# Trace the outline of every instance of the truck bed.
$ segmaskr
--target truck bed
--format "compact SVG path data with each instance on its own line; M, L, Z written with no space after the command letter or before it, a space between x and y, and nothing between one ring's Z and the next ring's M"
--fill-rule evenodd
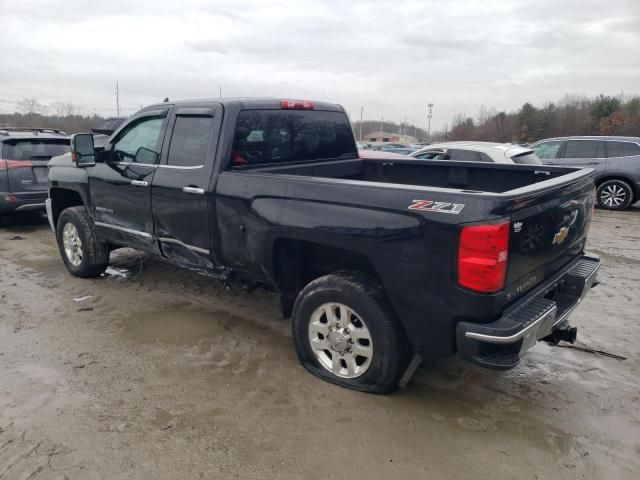
M523 188L539 182L557 178L578 171L574 168L513 165L481 164L449 161L433 162L409 159L405 160L350 159L330 162L264 167L259 172L324 178L353 180L367 182L406 185L423 187L446 188L474 192L502 193Z

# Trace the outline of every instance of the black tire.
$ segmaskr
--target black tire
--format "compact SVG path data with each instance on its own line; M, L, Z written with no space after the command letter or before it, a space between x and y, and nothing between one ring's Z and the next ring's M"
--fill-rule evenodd
M617 179L611 179L600 184L597 189L597 203L600 208L611 210L623 210L629 207L632 203L634 199L633 191L630 185L625 181ZM618 195L615 197L621 199L621 203L617 204L612 195L615 191Z
M67 208L61 213L57 223L56 232L58 247L67 270L74 276L86 278L91 277L96 277L103 273L108 265L109 261L109 250L107 245L98 241L91 221L85 207L79 206ZM63 235L64 229L67 224L72 224L76 229L81 242L82 253L82 257L78 265L74 265L66 253L63 240Z
M312 281L301 291L296 300L293 311L292 334L297 354L304 368L321 379L347 388L370 393L388 393L395 390L411 356L406 336L379 282L371 276L353 272L339 272L321 277ZM312 349L309 338L309 325L314 311L324 304L333 302L344 304L360 316L368 328L373 344L373 354L368 368L361 376L354 378L343 378L330 371L321 364Z

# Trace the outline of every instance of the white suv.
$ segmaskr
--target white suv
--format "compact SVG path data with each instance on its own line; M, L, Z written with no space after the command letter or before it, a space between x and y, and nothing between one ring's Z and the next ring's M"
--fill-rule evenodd
M431 160L442 160L461 161L484 162L507 164L542 164L542 162L533 151L529 148L507 143L483 142L458 141L432 144L409 155L415 158Z

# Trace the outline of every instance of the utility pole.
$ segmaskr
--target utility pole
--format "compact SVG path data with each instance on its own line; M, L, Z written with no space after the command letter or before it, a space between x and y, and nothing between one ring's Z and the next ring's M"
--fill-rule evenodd
M430 144L430 127L432 115L432 112L434 105L433 103L429 103L427 106L428 112L427 119L428 117L427 136L427 140Z
M363 112L364 108L362 105L361 108L360 122L359 129L359 141L361 141L363 140L362 136L363 120Z
M120 117L120 113L119 96L119 83L120 82L116 81L116 103L117 117Z
M223 85L219 84L219 98L222 98L222 86Z
M380 131L382 134L383 130L384 120L384 116L382 115L381 120L380 127Z

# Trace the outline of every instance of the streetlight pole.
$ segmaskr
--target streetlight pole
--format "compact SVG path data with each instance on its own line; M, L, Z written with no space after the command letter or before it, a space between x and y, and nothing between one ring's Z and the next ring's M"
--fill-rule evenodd
M430 142L430 127L432 115L432 112L434 104L430 102L427 106L428 113L427 118L428 118L427 135L427 142L431 143Z
M364 108L362 105L361 108L360 122L359 129L359 141L361 141L363 140L362 136L363 120L363 112Z

